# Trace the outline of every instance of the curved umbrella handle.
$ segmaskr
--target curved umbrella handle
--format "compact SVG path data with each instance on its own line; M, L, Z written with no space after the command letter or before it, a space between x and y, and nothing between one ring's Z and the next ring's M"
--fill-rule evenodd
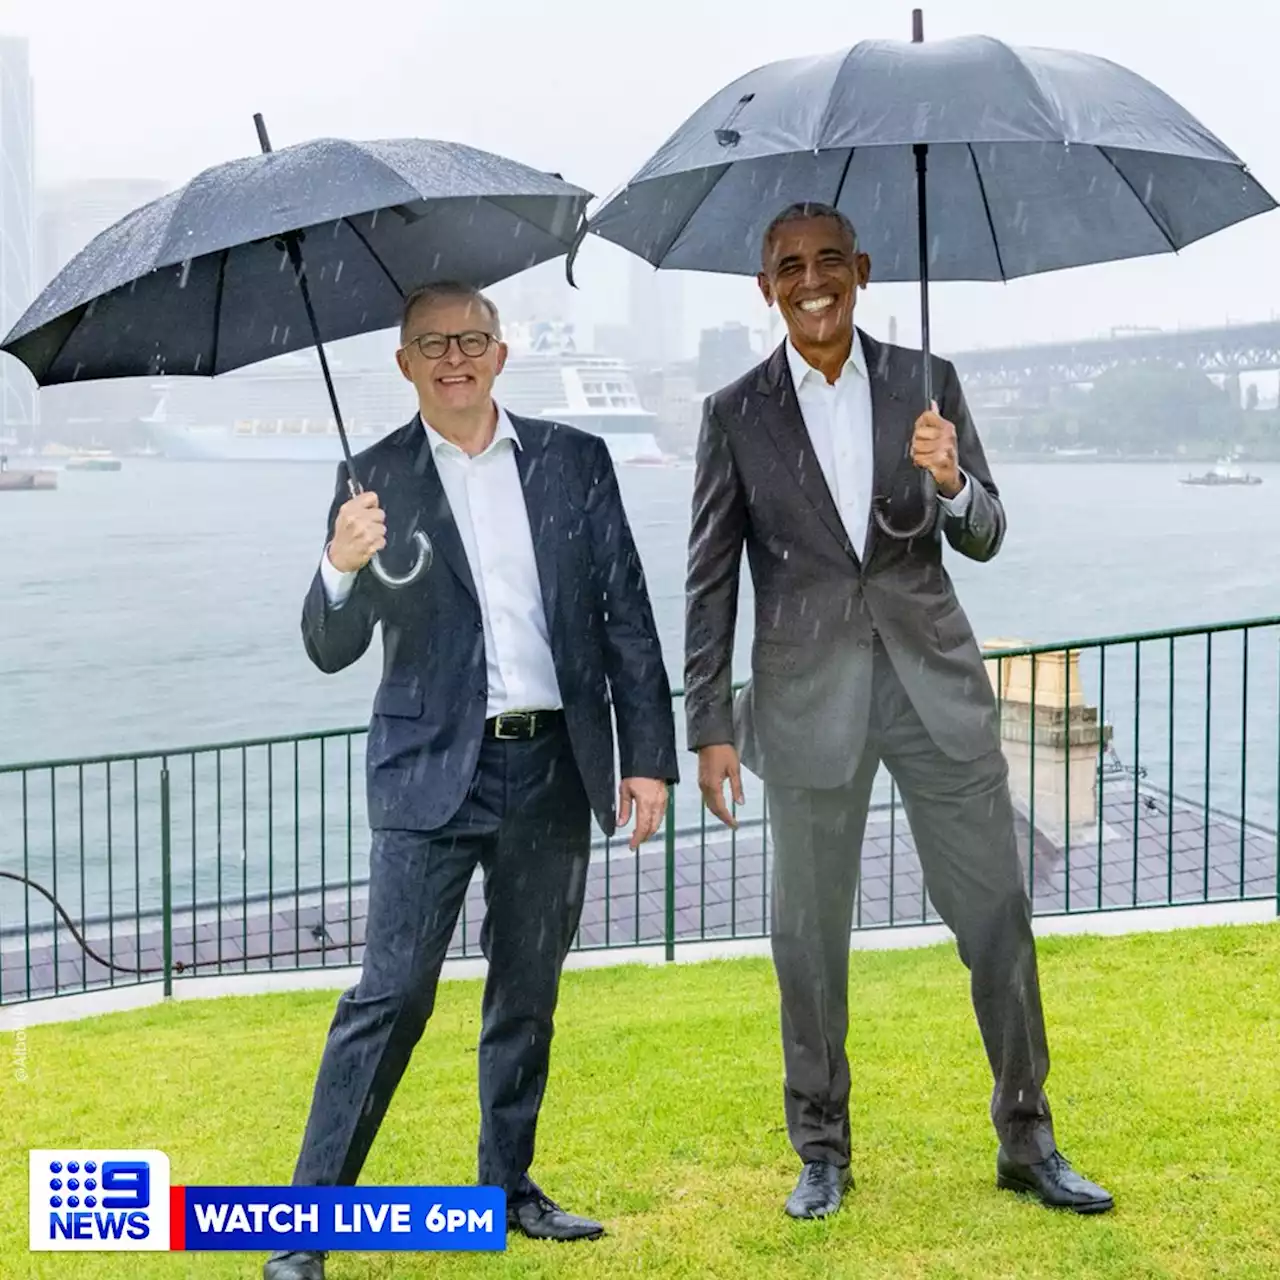
M392 589L399 589L410 585L419 579L429 568L434 558L434 550L432 542L426 533L420 530L414 530L413 540L417 548L417 560L407 573L400 575L393 574L382 565L378 554L374 555L368 566L373 575L384 585Z
M400 575L393 574L382 565L379 554L375 553L367 567L382 584L391 589L399 589L415 583L430 567L434 558L434 547L428 535L420 530L414 530L413 541L417 548L417 560L407 573ZM347 461L347 489L353 499L366 490L355 477L350 457Z
M922 469L920 483L924 512L919 523L908 529L899 529L891 524L879 503L873 504L873 515L879 529L887 536L896 540L905 541L925 535L932 527L936 518L937 489L935 480L930 472Z

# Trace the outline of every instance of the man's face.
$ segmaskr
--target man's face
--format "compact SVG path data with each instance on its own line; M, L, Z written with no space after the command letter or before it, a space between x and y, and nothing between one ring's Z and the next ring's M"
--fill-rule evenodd
M432 410L454 413L489 404L494 382L506 362L507 346L493 337L494 324L484 306L470 298L447 298L421 304L411 315L397 359L402 374L415 385L424 414L429 420ZM423 347L450 335L468 335L463 338L452 337L442 354L424 353ZM461 344L480 346L474 334L484 334L489 340L481 353L468 355Z
M869 277L870 259L858 251L843 226L833 218L820 216L785 222L776 228L765 250L763 269L756 279L768 304L777 304L796 347L821 347L851 338L857 289L865 285Z

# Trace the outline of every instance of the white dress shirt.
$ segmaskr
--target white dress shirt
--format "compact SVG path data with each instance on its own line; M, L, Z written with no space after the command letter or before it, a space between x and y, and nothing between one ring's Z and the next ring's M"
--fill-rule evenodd
M424 423L432 454L463 544L481 609L488 681L487 716L513 710L558 709L562 707L528 517L514 451L522 446L506 411L499 406L495 437L481 454L471 456ZM351 591L356 574L339 572L330 561L326 550L321 561L321 574L330 604L339 608Z
M851 352L834 384L829 384L823 374L807 362L787 337L784 346L802 417L824 477L848 537L860 557L864 556L869 530L874 480L874 439L872 397L867 364L860 333L856 331ZM961 517L968 508L972 495L967 477L962 473L962 489L952 500L939 495L939 502L948 513Z

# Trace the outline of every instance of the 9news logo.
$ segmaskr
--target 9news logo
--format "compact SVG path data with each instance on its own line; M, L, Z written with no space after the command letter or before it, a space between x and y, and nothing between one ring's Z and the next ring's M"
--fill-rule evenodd
M85 1150L33 1150L29 1152L29 1249L35 1251L168 1251L170 1247L170 1168L167 1156L159 1151Z

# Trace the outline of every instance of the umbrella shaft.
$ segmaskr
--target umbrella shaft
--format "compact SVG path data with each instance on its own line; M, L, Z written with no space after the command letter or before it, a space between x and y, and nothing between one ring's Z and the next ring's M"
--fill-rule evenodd
M291 233L285 236L286 247L308 319L346 463L349 483L353 489L353 495L360 490L355 474L354 463L319 328L306 277L305 267L297 237Z
M921 342L923 354L923 391L926 408L931 406L933 400L929 310L929 279L928 275L929 249L927 218L927 144L915 144L916 173L919 271L921 304Z
M340 409L309 290L298 236L291 232L284 236L285 245L301 295L311 329L347 468L348 487L353 497L362 491L356 478L354 464ZM262 113L255 113L254 121L261 150L265 155L273 150Z

